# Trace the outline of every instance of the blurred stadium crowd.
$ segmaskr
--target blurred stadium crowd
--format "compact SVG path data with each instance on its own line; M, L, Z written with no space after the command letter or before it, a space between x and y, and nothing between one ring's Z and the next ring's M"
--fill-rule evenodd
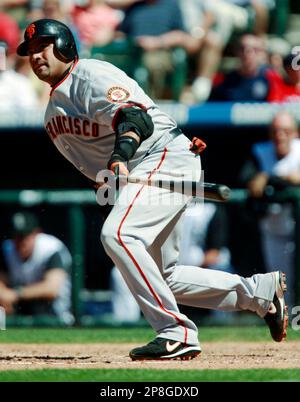
M2 0L0 4L0 47L6 51L6 66L0 70L0 112L46 106L49 95L49 87L33 75L27 59L16 56L16 49L23 36L24 28L31 22L40 18L50 18L62 21L71 27L81 58L96 58L112 62L138 81L149 95L158 101L173 100L189 105L201 104L207 102L300 102L300 70L297 66L297 55L293 50L299 45L300 17L300 7L297 0L70 0ZM253 145L250 157L236 174L239 186L249 190L251 200L247 205L247 216L238 216L236 207L233 214L214 204L209 204L201 211L193 204L186 217L185 242L182 246L181 263L226 270L235 273L230 254L230 237L233 215L244 222L250 217L258 226L265 269L269 272L278 266L288 272L289 284L292 289L295 281L295 222L291 205L264 202L270 192L300 186L300 143L297 119L287 112L281 112L269 123L269 140ZM130 303L130 296L124 289L117 272L113 269L112 282L118 304L114 311L120 311ZM133 306L128 308L136 312L135 319L140 316ZM292 291L289 302L294 303ZM255 203L259 199L264 201L259 204Z
M300 73L291 68L291 49L297 44L297 14L289 14L291 5L289 0L85 0L3 0L0 5L0 43L6 48L7 56L6 72L1 74L1 95L7 99L4 107L9 107L10 102L21 102L21 107L47 103L48 89L32 76L27 60L16 57L15 51L26 25L33 20L41 18L50 18L57 19L69 25L73 31L81 57L92 57L110 61L119 66L138 81L150 95L156 99L172 99L191 104L213 100L252 101L280 101L293 100L299 96ZM19 95L20 87L25 95L20 99Z

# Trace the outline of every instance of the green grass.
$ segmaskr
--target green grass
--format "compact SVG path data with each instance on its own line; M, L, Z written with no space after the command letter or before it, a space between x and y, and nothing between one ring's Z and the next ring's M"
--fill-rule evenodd
M156 336L151 328L101 328L87 329L69 328L65 329L61 328L57 329L51 328L30 328L26 329L14 328L9 328L4 331L0 331L0 343L32 343L36 344L49 343L92 343L107 342L111 343L126 342L143 343L151 340ZM258 327L204 327L199 329L199 338L201 342L248 341L256 342L259 341L267 341L271 340L267 326L260 326ZM288 332L288 340L300 340L300 331L295 331L290 328Z
M21 370L0 371L0 382L8 382L21 381L25 382L48 381L76 382L80 381L113 382L180 382L239 381L300 381L300 368L283 370L269 369L243 370L189 370L183 371L179 370L121 369L69 369ZM33 344L52 343L76 343L80 344L105 342L112 343L131 342L142 344L152 339L156 334L149 328L95 328L91 329L85 328L81 329L75 328L60 329L48 328L30 328L26 329L16 328L9 328L5 331L0 331L0 345L6 343L29 343ZM252 326L250 327L204 327L199 330L199 337L202 342L220 342L233 341L258 342L271 340L267 327L263 326ZM289 340L300 340L300 331L294 331L290 329L288 335Z
M49 382L77 382L81 381L96 382L168 382L209 382L223 381L253 381L257 382L268 381L300 381L300 369L287 369L283 370L267 369L245 370L190 370L186 371L176 370L169 371L165 370L138 370L134 369L128 370L121 369L117 370L113 370L101 369L97 370L91 369L87 370L79 369L64 370L60 369L49 369L47 370L34 370L4 371L0 372L0 382L15 382L19 381L24 382L51 381Z

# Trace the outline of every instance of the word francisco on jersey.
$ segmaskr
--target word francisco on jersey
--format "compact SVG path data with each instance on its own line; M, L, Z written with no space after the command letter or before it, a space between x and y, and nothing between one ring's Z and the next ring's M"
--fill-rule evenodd
M99 137L100 133L100 124L96 122L92 122L87 119L81 119L77 117L57 115L51 119L52 120L46 124L46 129L52 140L55 140L59 135L63 134L67 134L83 136L90 137Z

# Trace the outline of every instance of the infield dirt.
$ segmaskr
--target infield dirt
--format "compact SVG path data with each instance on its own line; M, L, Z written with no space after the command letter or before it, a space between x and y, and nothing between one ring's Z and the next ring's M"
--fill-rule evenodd
M236 369L279 368L283 369L290 368L300 368L300 342L288 341L278 344L271 342L233 342L208 342L202 344L202 355L191 361L152 361L132 362L128 356L129 349L141 345L133 344L110 344L106 343L92 344L2 344L0 352L0 370L37 369L71 368L112 369L136 369L140 368L147 369L180 369L184 370L199 369Z

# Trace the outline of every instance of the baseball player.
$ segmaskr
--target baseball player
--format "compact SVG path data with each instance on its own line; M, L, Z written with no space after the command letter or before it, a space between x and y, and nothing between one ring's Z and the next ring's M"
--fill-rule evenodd
M60 240L53 236L42 232L36 216L29 212L19 211L11 217L10 230L11 238L3 241L0 245L0 305L4 307L7 314L36 315L49 315L57 317L61 322L69 325L73 323L74 319L71 313L71 282L69 273L72 265L71 256L67 248Z
M73 37L68 27L55 20L43 19L31 23L25 31L24 40L19 46L17 52L19 56L28 56L32 68L37 77L52 87L49 103L45 115L45 128L55 146L76 168L93 181L102 169L117 170L135 177L174 179L174 174L181 175L182 180L199 180L201 173L200 157L190 150L190 141L177 127L175 121L161 111L136 83L121 70L106 62L90 59L79 60ZM279 271L244 278L237 275L197 267L177 265L180 218L191 197L164 189L129 183L122 188L118 198L103 226L101 238L106 251L120 271L146 318L158 335L147 345L133 349L129 354L132 360L159 359L177 359L188 360L197 356L201 352L196 325L178 310L177 302L187 305L226 311L250 310L265 318L274 341L280 341L286 336L287 316L284 298L285 284L285 275Z

